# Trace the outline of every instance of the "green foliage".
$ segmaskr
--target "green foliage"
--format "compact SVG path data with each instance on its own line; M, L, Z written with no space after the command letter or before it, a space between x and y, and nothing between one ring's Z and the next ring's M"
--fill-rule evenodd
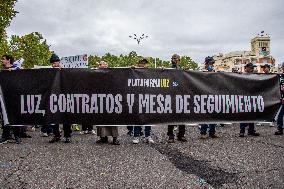
M21 37L14 35L11 37L10 46L10 50L11 54L15 57L15 59L23 58L24 59L24 63L23 67L26 68L33 68L35 64L36 65L49 65L49 59L51 55L51 53L45 39L44 40L41 34L37 32L33 32L33 33L28 34Z
M109 65L109 67L128 67L135 66L137 65L139 60L143 58L146 58L149 62L148 68L153 68L170 68L171 66L171 62L162 60L160 58L148 57L143 57L139 55L134 51L132 51L127 55L122 55L122 54L118 56L107 53L101 57L96 55L95 56L91 55L89 57L89 67L97 68L100 61L106 61ZM195 70L198 68L198 64L192 60L189 56L182 56L181 59L181 64L182 68L186 70L190 69Z
M6 29L10 24L12 20L18 12L13 9L17 0L0 0L0 55L9 54L13 55L15 59L24 58L24 68L31 68L35 65L49 65L49 60L51 53L48 46L46 41L40 33L35 32L22 36L12 35L10 41L7 40ZM118 56L107 53L101 57L94 55L89 55L89 67L98 67L98 62L102 60L107 61L110 67L127 67L136 66L139 60L144 57L138 55L135 51L131 51L128 55L122 55L122 54ZM170 61L165 61L158 58L150 57L145 57L148 59L150 68L161 67L167 68L172 66L171 65ZM192 60L189 56L181 56L181 65L183 69L192 69L194 70L198 68L198 64Z
M198 64L194 61L190 58L192 57L186 56L181 56L181 60L180 65L184 70L194 70L198 69Z
M6 38L6 28L10 25L11 21L16 15L17 11L14 10L14 6L17 1L18 0L0 0L0 43L1 45Z

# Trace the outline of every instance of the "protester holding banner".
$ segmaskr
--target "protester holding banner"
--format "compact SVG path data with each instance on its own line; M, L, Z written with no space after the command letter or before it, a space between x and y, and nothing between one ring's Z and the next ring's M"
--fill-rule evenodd
M10 137L11 133L11 129L12 130L17 144L19 144L21 143L20 132L21 127L17 126L12 126L4 125L4 123L2 120L2 129L3 127L2 137L0 141L0 145L1 144L7 143L9 138L12 138ZM14 58L12 56L8 55L3 55L2 58L2 62L3 70L15 70L20 69L13 65L14 61Z
M259 136L259 132L258 134L255 130L254 123L240 123L240 132L239 137L244 137L246 125L247 126L249 127L248 130L248 135L253 136ZM247 63L245 66L245 73L250 74L254 73L254 67L257 67L251 63Z
M142 126L134 126L134 137L133 144L137 144L139 143L142 129ZM151 136L151 126L144 126L144 131L147 144L148 143L154 143L154 141ZM143 60L139 60L138 65L136 68L147 68L147 64L149 63L147 59L141 59Z
M97 126L97 136L101 137L100 138L96 143L108 143L108 136L112 136L113 138L112 144L115 145L120 145L120 144L117 138L118 138L118 127L116 126ZM108 68L108 63L104 61L100 61L99 64L99 69L104 69Z
M180 141L183 142L187 142L187 139L184 137L185 133L185 125L178 125L178 129L179 129L177 138L179 142ZM176 54L172 55L171 61L172 65L172 68L177 69L181 69L180 64L180 56ZM168 143L174 143L175 141L175 136L173 132L174 132L174 129L176 125L168 125L168 130L167 135L169 136Z
M209 128L208 134L209 132L209 137L214 138L220 138L214 133L216 132L215 127L216 129L216 124L200 124L201 127L200 128L201 139L205 139L206 137L207 129ZM203 71L210 72L214 72L214 66L215 60L213 59L214 58L209 56L205 58L205 62L204 69Z
M262 65L261 68L262 68L264 73L267 74L271 73L270 72L270 65L268 64L264 64L266 65Z
M281 98L281 104L282 104L280 108L280 110L278 114L277 121L277 132L276 130L275 135L283 135L283 123L284 107L284 61L282 64L282 74L280 76L280 82Z
M63 124L63 128L65 140L65 143L70 143L71 141L71 135L72 131L71 128L71 124ZM54 124L53 127L53 132L54 136L49 142L51 143L58 142L62 139L61 138L59 127L59 124ZM52 54L50 60L51 65L52 63L52 68L57 68L61 69L60 60L60 59L56 54Z
M265 64L260 67L263 69L263 73L265 74L269 74L270 72L270 65L269 64ZM274 127L274 122L273 124L274 120L275 122L274 117L271 121L273 122L268 122L270 127ZM262 123L261 122L256 125L261 125Z

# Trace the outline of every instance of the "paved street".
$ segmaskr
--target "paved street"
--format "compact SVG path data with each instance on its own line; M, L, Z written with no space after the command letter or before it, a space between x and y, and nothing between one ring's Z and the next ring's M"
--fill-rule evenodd
M126 134L126 128L119 128L121 146L93 144L98 137L91 135L81 135L77 132L73 132L72 144L66 144L62 142L55 144L48 144L49 138L41 137L39 130L29 133L33 138L23 140L22 146L11 143L0 145L0 188L7 189L25 188L29 189L46 188L63 188L67 189L88 188L172 188L176 189L185 188L246 188L250 189L257 188L284 188L284 136L273 136L275 129L265 125L255 127L262 136L238 138L239 125L227 125L216 129L221 139L199 139L198 127L194 126L187 127L187 137L190 141L186 143L177 142L173 144L167 144L166 127L158 126L153 128L155 144L150 145L143 142L136 145L132 144L131 137Z

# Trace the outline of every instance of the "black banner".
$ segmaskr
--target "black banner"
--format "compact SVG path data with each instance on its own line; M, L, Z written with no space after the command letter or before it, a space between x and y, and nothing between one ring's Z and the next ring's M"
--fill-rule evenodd
M85 69L48 69L5 71L0 72L0 97L2 113L6 124L16 125L35 124L68 123L79 123L103 125L139 125L163 123L211 123L234 122L250 122L265 121L273 119L279 107L280 96L278 76L274 74L247 74L225 73L215 73L192 71L186 71L170 69L129 69L101 69L97 70Z

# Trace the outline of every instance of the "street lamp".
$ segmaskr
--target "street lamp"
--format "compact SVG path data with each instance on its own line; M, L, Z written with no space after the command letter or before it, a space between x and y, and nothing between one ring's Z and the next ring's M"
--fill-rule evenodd
M142 36L138 36L135 34L132 35L134 36L130 35L129 38L132 38L137 41L138 45L140 44L141 40L148 38L148 36L144 34L140 35Z

